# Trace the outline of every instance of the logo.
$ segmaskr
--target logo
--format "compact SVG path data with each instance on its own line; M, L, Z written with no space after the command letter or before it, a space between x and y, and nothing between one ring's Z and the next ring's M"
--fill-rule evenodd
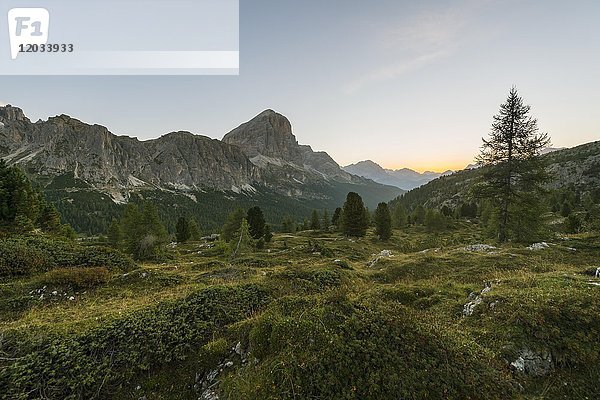
M48 42L49 19L49 13L47 9L43 8L14 8L8 11L8 23L10 40L11 56L13 60L17 58L20 51L25 51L25 46L34 45L44 45Z

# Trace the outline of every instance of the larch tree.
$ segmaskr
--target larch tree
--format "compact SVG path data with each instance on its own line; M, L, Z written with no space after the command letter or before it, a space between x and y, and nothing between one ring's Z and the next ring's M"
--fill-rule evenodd
M226 242L230 242L236 235L242 224L242 220L245 220L246 214L242 208L238 208L229 214L225 223L222 228L222 234L221 238Z
M494 116L491 131L488 139L484 139L477 162L484 166L483 181L475 189L475 194L480 198L491 200L493 207L492 227L501 243L510 239L524 240L536 233L540 224L540 193L547 176L542 162L539 157L541 150L548 146L550 142L548 135L539 132L537 120L530 115L530 106L525 104L514 86L510 91L506 102L501 104L499 113Z

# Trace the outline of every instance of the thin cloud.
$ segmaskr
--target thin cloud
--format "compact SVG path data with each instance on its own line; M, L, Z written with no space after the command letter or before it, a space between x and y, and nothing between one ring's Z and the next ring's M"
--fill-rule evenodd
M397 79L402 76L420 69L442 58L452 55L460 46L460 37L468 23L470 11L466 6L447 10L434 10L423 13L403 22L401 26L387 26L382 29L374 42L374 46L379 48L384 54L395 53L401 54L396 61L389 62L365 72L350 82L344 85L342 89L344 93L351 94L373 83Z
M357 91L371 83L395 79L403 75L419 69L448 54L448 51L438 51L428 54L420 55L412 59L402 60L395 64L390 64L371 71L356 79L350 83L344 86L343 90L347 95Z

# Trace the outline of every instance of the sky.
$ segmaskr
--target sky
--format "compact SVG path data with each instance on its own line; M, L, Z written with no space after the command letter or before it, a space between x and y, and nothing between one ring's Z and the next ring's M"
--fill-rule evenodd
M113 133L151 139L172 131L185 130L219 139L234 128L266 109L273 109L288 117L299 142L327 152L342 166L367 159L393 169L408 167L419 171L461 169L471 163L490 127L494 115L514 84L538 120L540 129L550 135L554 147L569 147L600 139L600 2L596 0L560 1L490 0L444 1L360 0L240 0L240 76L115 77L28 77L0 76L0 103L20 106L33 121L64 113L87 122L107 126Z

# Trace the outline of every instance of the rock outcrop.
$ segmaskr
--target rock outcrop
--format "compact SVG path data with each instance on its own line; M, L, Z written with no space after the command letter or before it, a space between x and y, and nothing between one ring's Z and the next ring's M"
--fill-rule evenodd
M98 188L134 189L139 187L184 189L208 187L228 190L235 186L251 185L261 177L259 171L239 148L210 138L185 132L175 132L154 140L142 141L124 136L116 136L100 125L89 125L65 115L50 118L44 122L32 123L15 107L1 107L0 120L4 125L0 133L0 156L11 164L18 164L40 175L53 176L70 173L76 178Z

